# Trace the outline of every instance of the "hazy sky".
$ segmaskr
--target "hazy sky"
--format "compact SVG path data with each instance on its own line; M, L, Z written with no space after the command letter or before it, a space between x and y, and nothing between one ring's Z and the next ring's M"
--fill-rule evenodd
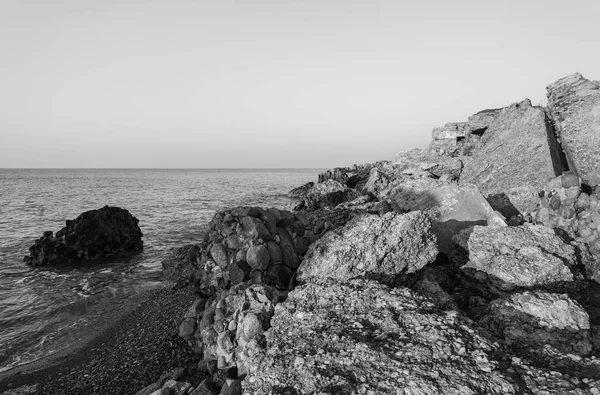
M535 104L545 104L545 87L554 80L576 71L591 79L600 79L600 1L512 1L296 0L242 1L18 0L0 0L0 167L334 167L391 158L398 151L429 144L432 128L453 121L462 121L481 109L504 106L528 97Z

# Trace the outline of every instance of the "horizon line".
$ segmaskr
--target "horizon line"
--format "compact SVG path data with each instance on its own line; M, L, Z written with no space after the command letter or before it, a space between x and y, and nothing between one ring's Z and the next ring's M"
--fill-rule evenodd
M336 167L0 167L0 170L316 170L334 168Z

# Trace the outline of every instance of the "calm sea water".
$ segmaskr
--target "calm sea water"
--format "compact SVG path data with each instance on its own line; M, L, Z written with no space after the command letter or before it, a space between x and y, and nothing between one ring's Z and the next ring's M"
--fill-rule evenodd
M291 202L286 195L289 190L316 178L316 169L262 170L226 170L66 169L0 169L0 372L50 354L64 346L61 342L86 316L86 306L120 298L150 288L160 286L161 262L170 249L186 243L200 241L209 221L217 210L238 205L254 205L284 208ZM105 205L118 206L127 209L140 220L139 224L144 235L144 251L126 261L56 269L30 268L21 261L35 240L46 230L57 231L64 226L67 219L74 219L84 211L100 208Z

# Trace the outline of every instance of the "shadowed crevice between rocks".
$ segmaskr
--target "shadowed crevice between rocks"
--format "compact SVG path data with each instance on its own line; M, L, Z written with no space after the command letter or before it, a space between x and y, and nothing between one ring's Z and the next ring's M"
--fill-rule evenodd
M549 109L545 109L544 113L545 115L545 124L547 133L548 143L550 150L550 157L554 170L555 176L560 176L563 172L571 170L577 174L577 170L571 156L566 142L560 140L560 130L558 129L556 124Z

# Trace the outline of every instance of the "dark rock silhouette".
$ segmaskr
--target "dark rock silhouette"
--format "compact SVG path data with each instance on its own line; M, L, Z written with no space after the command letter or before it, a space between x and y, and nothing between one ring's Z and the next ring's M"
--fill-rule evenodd
M100 209L85 212L75 219L66 221L66 226L57 232L54 236L52 231L44 232L44 236L37 240L29 250L31 255L24 257L26 263L34 266L73 263L84 261L98 261L132 252L141 251L143 247L142 233L138 225L139 221L126 210L118 207L106 206Z

